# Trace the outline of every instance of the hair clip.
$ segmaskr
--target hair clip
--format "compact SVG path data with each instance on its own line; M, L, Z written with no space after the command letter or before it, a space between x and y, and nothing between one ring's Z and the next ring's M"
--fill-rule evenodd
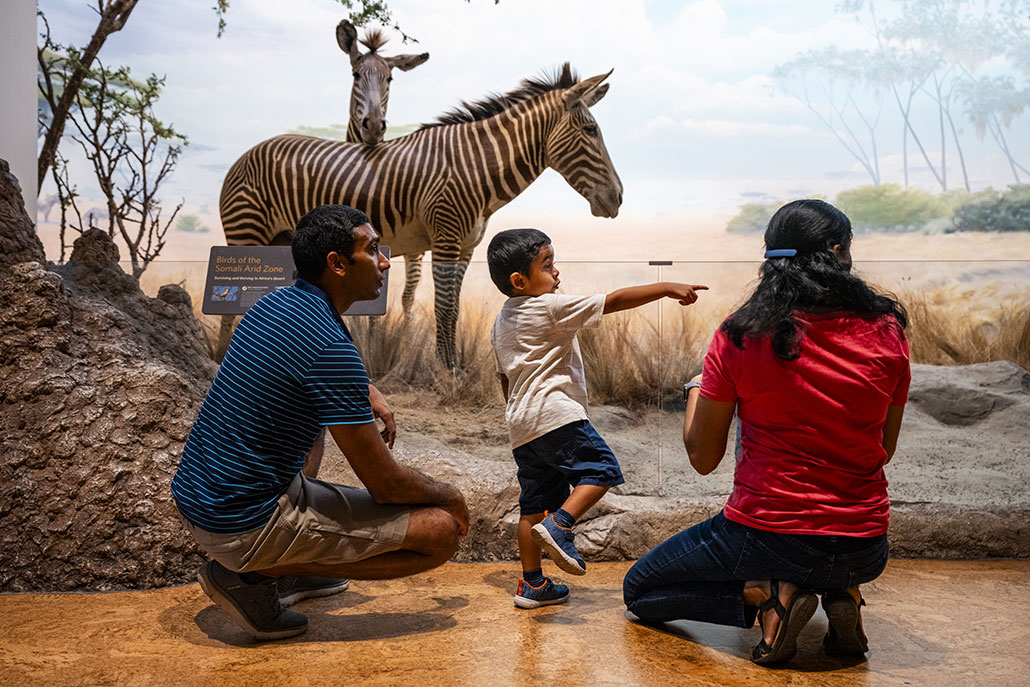
M793 257L797 255L797 249L773 249L765 251L765 258L788 257Z

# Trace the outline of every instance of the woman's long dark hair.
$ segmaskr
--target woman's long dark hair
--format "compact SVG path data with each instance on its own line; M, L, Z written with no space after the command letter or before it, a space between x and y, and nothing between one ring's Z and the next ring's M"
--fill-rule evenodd
M903 329L907 326L906 310L892 294L879 294L861 279L850 272L851 264L835 256L833 248L838 245L844 250L850 247L852 236L851 222L840 210L821 200L799 200L785 205L774 214L765 233L765 249L795 249L796 256L768 258L760 267L760 283L744 304L722 324L721 328L737 348L743 349L745 337L772 336L772 350L780 359L793 360L799 357L799 342L803 333L795 316L796 311L834 312L841 311L874 318L890 314Z

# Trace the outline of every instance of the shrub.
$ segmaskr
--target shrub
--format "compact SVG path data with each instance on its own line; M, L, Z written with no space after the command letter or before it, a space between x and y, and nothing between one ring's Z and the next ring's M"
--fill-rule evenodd
M784 204L779 202L770 204L748 203L741 206L739 212L727 224L725 231L736 234L744 234L763 233L767 227L769 221L775 211Z
M864 186L839 192L833 203L848 216L856 232L877 231L910 231L920 229L932 219L943 216L948 216L947 212L933 195L918 189L903 189L899 184L891 183L878 186Z
M1030 184L1015 184L1009 186L1007 191L1000 193L990 189L975 196L956 210L953 222L955 231L988 231L1005 232L1030 230Z
M201 223L197 215L191 214L181 214L175 226L176 231L188 233L209 233L210 229Z

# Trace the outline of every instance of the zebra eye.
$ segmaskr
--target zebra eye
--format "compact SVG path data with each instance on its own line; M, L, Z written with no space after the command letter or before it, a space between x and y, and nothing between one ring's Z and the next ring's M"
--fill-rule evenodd
M584 125L583 130L587 135L592 136L598 136L598 129L596 125L589 124L585 126Z
M393 79L392 76L388 76L390 77L387 77L386 82L388 83L392 82Z
M353 75L354 79L356 79L360 78L360 74L358 72L354 72Z

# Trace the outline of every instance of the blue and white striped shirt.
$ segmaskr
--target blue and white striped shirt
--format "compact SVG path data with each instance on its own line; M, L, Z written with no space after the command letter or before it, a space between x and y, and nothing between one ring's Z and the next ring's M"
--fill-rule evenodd
M301 468L322 427L337 424L362 424L374 421L369 400L369 381L363 363L341 319L325 293L316 286L298 278L294 286L265 295L246 313L234 332L227 353L191 431L171 487L178 509L189 522L204 530L219 533L242 533L263 527L274 512L277 500Z

